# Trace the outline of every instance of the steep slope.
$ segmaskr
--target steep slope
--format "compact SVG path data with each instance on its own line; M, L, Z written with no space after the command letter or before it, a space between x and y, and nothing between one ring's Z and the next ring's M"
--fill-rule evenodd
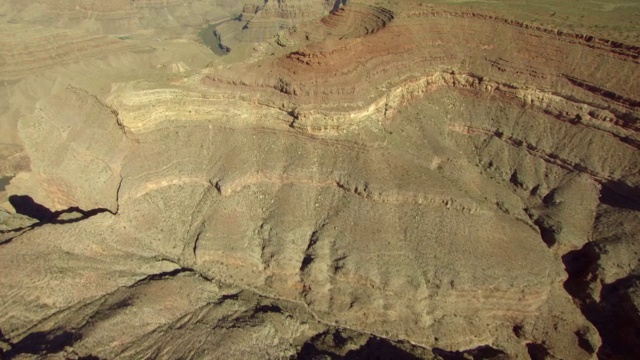
M473 359L627 359L638 355L638 233L640 193L640 87L640 47L595 35L548 27L470 5L428 5L419 1L352 1L333 12L314 16L303 2L270 1L243 9L255 16L243 21L266 36L245 63L227 59L195 72L116 83L101 97L71 86L51 91L19 125L32 172L15 176L6 188L14 195L32 194L53 215L23 228L4 230L0 262L13 270L0 279L0 318L5 353L10 357L43 356L117 358L366 358L378 353L389 358ZM288 17L295 19L274 34L272 25Z

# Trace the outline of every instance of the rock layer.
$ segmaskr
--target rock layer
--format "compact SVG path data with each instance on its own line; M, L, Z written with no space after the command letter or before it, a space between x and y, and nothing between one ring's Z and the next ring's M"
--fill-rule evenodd
M638 310L636 229L640 188L639 84L639 47L598 36L551 28L475 8L407 1L354 1L329 14L315 15L302 10L305 2L268 2L259 6L245 5L243 14L253 13L245 37L260 23L267 29L287 17L287 28L257 46L248 63L218 59L202 70L115 83L101 97L76 87L64 87L36 104L31 115L20 119L19 130L32 169L12 179L7 191L28 193L56 215L3 232L0 263L22 270L1 278L3 351L10 357L36 355L112 358L247 358L367 357L378 351L392 358L633 358L637 348Z

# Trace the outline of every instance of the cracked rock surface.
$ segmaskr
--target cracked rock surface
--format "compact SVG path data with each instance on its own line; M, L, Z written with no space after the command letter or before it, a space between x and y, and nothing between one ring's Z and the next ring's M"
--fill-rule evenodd
M0 358L14 359L590 359L634 359L640 357L640 82L640 5L634 4L534 1L526 4L446 1L203 1L33 1L31 6L12 0L0 4L0 92L0 269ZM215 23L216 39L231 51L215 55L197 36Z

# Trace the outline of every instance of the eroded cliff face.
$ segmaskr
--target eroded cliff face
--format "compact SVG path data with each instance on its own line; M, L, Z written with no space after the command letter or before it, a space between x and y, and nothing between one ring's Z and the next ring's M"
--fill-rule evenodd
M21 72L51 71L28 77L0 67L0 73L16 74L6 117L18 118L13 145L3 147L2 175L12 176L0 194L9 213L3 213L1 235L0 324L3 355L10 358L262 358L587 359L625 359L639 356L638 264L640 224L639 50L634 24L612 37L609 25L583 32L599 15L593 13L578 24L573 11L556 4L552 15L543 4L523 5L449 4L445 1L352 1L331 14L332 2L272 1L236 8L217 3L233 20L219 16L221 36L233 43L231 53L218 59L188 37L145 42L172 29L149 31L144 23L134 23L130 38L108 40L119 47L104 60L81 54L82 61L15 63ZM207 8L203 3L133 2L100 11L142 21L145 11L163 9L179 23L179 15ZM554 20L531 20L541 13L566 18L577 26L557 27ZM73 15L101 10L79 1ZM627 18L639 8L630 4Z

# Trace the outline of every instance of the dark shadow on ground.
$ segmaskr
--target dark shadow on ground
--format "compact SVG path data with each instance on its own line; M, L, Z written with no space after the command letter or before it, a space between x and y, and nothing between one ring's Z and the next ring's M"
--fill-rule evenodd
M16 211L16 213L24 215L32 218L37 220L41 222L50 222L54 221L57 217L54 213L46 207L34 201L30 196L26 195L12 195L9 197L9 201Z
M335 12L339 10L341 6L342 5L346 5L348 1L349 0L336 0L332 9L331 12Z
M640 189L631 186L621 181L610 181L603 184L600 194L600 198L601 202L609 206L633 210L640 211Z
M462 351L446 351L441 349L435 348L432 352L439 357L444 360L466 360L470 359L477 360L505 360L509 359L506 353L500 350L494 348L490 346L485 345L473 349Z
M595 326L602 340L602 344L597 351L598 359L640 359L640 317L634 307L630 292L632 288L640 286L640 276L633 274L603 286L599 295L599 299L595 299L590 290L591 283L597 280L596 274L601 252L605 251L597 243L587 243L582 249L571 251L562 257L567 272L569 276L564 285L565 289L578 303L585 318ZM587 351L592 352L596 350L581 334L576 334L578 341L582 342L581 347Z
M57 328L46 332L36 332L29 334L16 343L12 343L2 335L0 330L0 341L4 342L10 349L4 353L0 349L0 359L7 360L13 359L21 355L28 355L44 356L48 354L64 353L67 347L71 346L82 338L82 334ZM74 353L72 358L80 360L100 360L99 357L92 355L80 356Z
M36 202L28 195L13 195L9 197L9 201L16 211L16 213L28 216L39 221L36 225L44 223L63 224L77 222L104 212L111 212L107 209L101 208L86 211L78 207L72 207L58 211L52 211L43 205ZM72 214L75 213L79 215L77 217L68 219L59 219L64 214Z
M354 360L365 359L390 360L392 359L405 360L413 360L431 357L431 350L402 342L398 342L346 329L330 329L322 333L317 334L306 341L294 359L308 360L317 359Z
M31 225L24 227L6 230L0 230L0 234L17 233L23 233L24 231L33 229L46 224L66 224L81 221L101 213L108 212L112 213L107 209L99 208L86 211L78 207L72 207L58 211L52 211L45 206L36 202L34 199L27 195L11 195L8 200L14 208L17 214L25 215L38 221ZM0 245L9 244L13 239L13 237L3 241ZM64 214L69 214L65 218L61 218Z
M9 358L18 354L41 354L61 352L65 347L70 346L80 338L72 332L55 329L49 332L36 332L32 333L13 345L11 350L7 353Z

